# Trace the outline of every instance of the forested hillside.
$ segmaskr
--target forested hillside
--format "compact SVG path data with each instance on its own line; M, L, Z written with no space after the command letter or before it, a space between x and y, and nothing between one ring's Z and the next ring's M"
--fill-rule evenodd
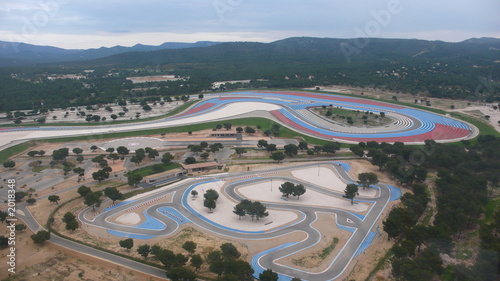
M426 141L425 146L417 148L406 146L402 143L393 144L370 142L356 146L369 151L368 156L372 157L372 163L404 184L411 192L404 195L401 199L402 204L392 210L383 224L389 238L397 241L389 255L392 266L392 273L396 280L414 281L427 280L445 280L482 281L497 280L499 272L499 259L500 245L498 237L500 226L500 213L497 196L499 183L500 151L500 139L492 136L480 136L475 144L465 141L460 144L438 144L431 140Z
M399 39L348 39L290 38L270 43L234 42L205 47L145 52L129 52L94 60L11 68L0 68L0 110L28 109L44 100L47 107L63 107L79 103L112 102L119 97L160 95L172 95L212 90L211 82L244 79L253 80L249 85L226 85L223 89L247 87L264 88L304 87L334 85L343 85L381 89L435 97L457 98L492 102L500 100L500 39L485 38L468 40L460 43ZM128 76L154 75L172 74L190 78L182 83L148 83L142 92L129 93L132 87L124 78ZM86 80L74 82L61 81L46 81L46 75L53 73L79 73L86 69L97 70Z

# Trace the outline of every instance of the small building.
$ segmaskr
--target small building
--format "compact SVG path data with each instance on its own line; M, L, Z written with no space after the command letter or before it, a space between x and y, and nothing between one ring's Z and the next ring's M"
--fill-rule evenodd
M153 183L159 181L167 180L169 179L178 177L183 175L184 171L179 168L177 168L172 170L171 170L160 173L147 176L144 177L144 181L148 183Z
M183 169L188 173L198 172L203 171L208 171L216 169L220 170L224 168L225 164L220 163L216 162L202 162L204 163L186 164L181 164Z
M237 138L235 137L241 136L241 133L236 132L238 131L226 130L222 130L220 131L214 131L210 132L210 136L213 137L232 137Z

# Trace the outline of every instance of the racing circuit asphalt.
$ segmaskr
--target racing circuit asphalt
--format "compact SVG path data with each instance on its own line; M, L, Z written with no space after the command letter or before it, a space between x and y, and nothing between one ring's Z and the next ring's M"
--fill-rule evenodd
M302 280L317 281L334 280L343 273L353 258L355 254L371 230L390 199L390 189L383 184L379 184L379 196L375 198L355 197L359 200L374 202L371 208L363 220L351 213L340 209L273 203L264 203L265 206L271 209L279 209L295 211L300 213L302 217L299 221L280 228L262 233L250 233L243 231L236 231L219 227L191 212L185 205L185 200L193 186L209 181L210 179L199 179L190 181L159 193L136 200L129 204L122 205L100 214L92 220L86 219L84 213L89 211L89 208L81 212L78 217L83 223L103 228L132 234L158 236L173 234L178 228L178 223L157 211L161 207L173 207L198 227L217 234L238 239L251 240L267 239L274 238L297 231L308 233L306 239L288 247L271 252L261 257L258 262L263 268L270 268L274 271L286 276L300 277ZM321 239L321 234L310 225L317 219L316 212L333 213L337 215L336 222L340 225L356 229L338 255L325 271L318 273L311 273L278 264L274 261L304 250L317 244ZM107 222L107 218L126 211L135 206L143 204L170 193L174 193L172 203L151 203L151 207L147 208L147 214L164 223L166 227L162 230L142 229ZM254 172L246 172L237 174L216 176L211 180L228 180L232 178L253 175L258 177L245 181L245 185L259 182L264 180L275 179L285 180L303 184L306 188L320 192L330 196L341 196L341 194L301 180L281 177L272 177L261 178ZM244 199L234 191L238 183L228 184L225 189L228 196L237 201ZM355 182L338 164L327 164L323 163L320 165L332 165L342 178L348 182ZM315 166L319 165L315 163L266 171L266 173ZM354 223L348 223L346 219L350 219Z
M462 121L428 112L387 103L356 98L347 98L342 96L294 92L242 92L214 95L207 95L205 99L179 115L158 120L131 124L94 126L34 127L4 128L0 129L0 150L28 140L74 136L83 136L173 127L247 117L263 117L279 123L301 133L318 138L353 143L372 140L390 142L398 141L408 143L421 144L427 139L433 139L438 142L447 142L473 138L478 134L477 128ZM405 125L400 126L395 123L388 126L373 128L358 128L356 132L352 132L353 127L337 126L332 121L329 126L325 126L325 119L317 116L308 111L310 107L319 107L326 103L353 110L391 113L396 120L400 116L405 116Z

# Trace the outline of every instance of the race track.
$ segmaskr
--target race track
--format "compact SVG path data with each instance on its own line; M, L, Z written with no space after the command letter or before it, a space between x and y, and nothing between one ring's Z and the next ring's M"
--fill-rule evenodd
M205 99L185 112L179 115L154 121L121 125L86 126L44 127L32 127L4 128L0 129L0 149L4 149L9 145L35 139L77 136L97 135L118 132L126 132L150 129L164 128L246 117L261 117L270 119L301 133L322 139L353 143L372 141L383 142L403 142L413 144L420 144L429 138L439 142L452 142L473 138L479 133L476 127L459 120L425 111L393 104L370 100L342 96L303 92L243 92L206 95ZM377 127L354 127L340 124L316 114L310 108L330 105L333 107L372 112L376 114L383 112L394 120L391 124Z
M106 229L111 234L122 237L130 237L136 239L149 239L155 237L169 235L175 233L180 225L187 223L192 223L197 227L216 234L243 240L257 240L275 238L295 232L303 232L307 233L307 238L299 242L283 244L275 248L267 250L256 255L252 259L252 266L256 277L267 267L280 274L280 281L291 280L291 276L311 281L336 280L346 269L354 258L367 248L376 235L375 225L389 201L397 200L401 194L398 189L382 184L372 188L378 188L378 195L374 197L356 197L356 201L370 206L366 214L360 214L333 206L327 207L293 204L264 202L264 206L272 210L291 210L300 214L299 220L268 231L251 231L231 228L214 222L206 212L197 212L190 204L190 191L206 183L213 182L228 182L224 188L225 194L236 202L244 199L235 189L244 185L250 185L271 179L289 181L302 184L311 192L318 192L331 197L342 198L342 193L294 177L290 178L275 175L279 172L322 166L331 169L342 179L345 184L355 182L349 176L344 168L346 164L338 162L321 162L281 168L259 172L247 172L236 174L227 174L191 180L151 195L123 202L96 215L88 208L80 213L78 217L84 224L91 225ZM337 225L341 229L351 232L350 237L339 253L323 272L308 272L280 264L277 260L308 249L319 243L322 238L322 234L312 226L319 212L336 214L336 219L330 223ZM109 218L132 212L139 208L145 208L144 214L146 221L138 225L129 226L112 222ZM173 195L171 203L158 202L169 195Z

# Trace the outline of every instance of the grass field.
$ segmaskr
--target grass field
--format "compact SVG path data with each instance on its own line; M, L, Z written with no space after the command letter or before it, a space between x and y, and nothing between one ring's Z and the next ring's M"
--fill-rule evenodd
M175 169L181 167L181 165L177 163L170 163L166 164L160 163L162 164L156 164L159 165L163 168L163 170L158 172L153 169L154 168L152 167L156 165L152 165L142 168L134 170L128 173L128 175L139 175L143 177L150 175L156 174L157 173L161 173L166 171Z
M331 108L327 107L326 110L320 107L313 109L318 113L327 118L339 123L350 126L367 127L373 127L384 126L393 122L393 120L386 116L382 118L378 112L367 114L365 113L367 112L336 108L335 107ZM350 119L352 123L348 123Z

